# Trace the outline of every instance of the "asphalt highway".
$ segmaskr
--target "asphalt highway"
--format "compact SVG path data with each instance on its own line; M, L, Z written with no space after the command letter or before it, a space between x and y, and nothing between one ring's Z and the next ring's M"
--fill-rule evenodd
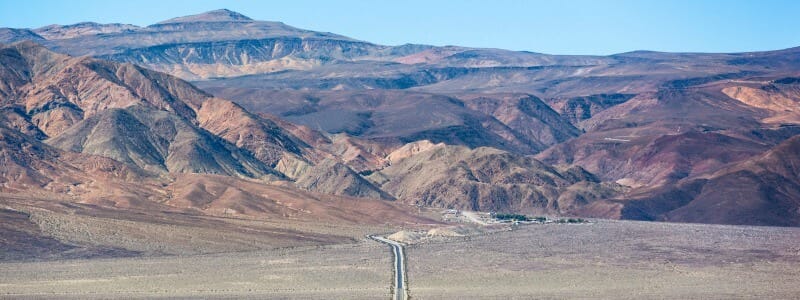
M385 244L389 245L392 250L394 259L393 263L394 269L394 279L393 283L394 287L394 300L405 300L407 299L405 283L405 258L403 245L397 242L378 236L369 236L369 238Z

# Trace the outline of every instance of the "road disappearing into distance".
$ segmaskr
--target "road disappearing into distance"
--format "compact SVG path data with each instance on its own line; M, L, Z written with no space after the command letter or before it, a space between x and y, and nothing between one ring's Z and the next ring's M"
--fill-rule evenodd
M403 245L397 242L378 236L367 236L371 239L389 245L392 250L393 255L394 279L393 283L394 287L394 300L404 300L408 299L407 297L405 281L406 281L405 270L405 258Z

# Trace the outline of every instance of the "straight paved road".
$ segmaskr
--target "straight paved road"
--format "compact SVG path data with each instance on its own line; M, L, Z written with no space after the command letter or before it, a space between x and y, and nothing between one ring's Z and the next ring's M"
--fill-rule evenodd
M405 258L403 245L397 242L378 236L368 236L372 239L385 244L389 245L392 250L394 258L394 283L395 291L394 300L406 300L407 298L405 283Z

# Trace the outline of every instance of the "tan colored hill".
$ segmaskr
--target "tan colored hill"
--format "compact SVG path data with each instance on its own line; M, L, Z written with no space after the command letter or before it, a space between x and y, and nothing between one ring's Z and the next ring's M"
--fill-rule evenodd
M414 156L422 152L428 151L437 148L441 148L446 147L444 143L435 144L427 140L422 140L415 142L409 143L399 148L387 155L386 160L390 163L398 163L404 159Z
M156 199L162 186L158 183L161 179L154 174L135 167L108 158L72 152L64 152L14 130L0 125L0 160L2 164L0 171L0 193L12 193L23 198L41 198L59 201L98 203L112 199L123 207L137 207L143 209L161 207Z
M496 95L486 94L459 97L465 101L466 106L474 110L490 115L512 130L514 138L503 137L507 140L519 140L525 144L533 145L538 151L580 135L580 131L540 99L534 96L525 94L500 94Z
M213 98L185 82L170 76L133 66L87 58L74 58L54 53L32 43L18 43L4 49L10 54L5 60L18 63L24 72L18 77L11 65L5 69L14 83L4 89L7 99L14 99L20 105L7 108L6 124L42 139L49 137L48 143L64 150L99 155L155 172L204 173L261 178L269 174L271 179L285 176L270 168L286 157L286 162L279 167L302 188L339 195L393 199L389 195L379 190L346 165L338 162L350 163L361 171L382 167L381 154L371 154L371 144L345 137L329 138L313 131L297 132L312 138L313 147L283 128L298 128L292 124L272 118L252 114L230 101Z
M205 213L217 215L242 216L279 220L283 219L338 224L397 224L434 222L415 215L410 207L389 201L340 196L300 190L291 186L267 185L260 182L217 175L197 174L180 174L169 187L171 198L165 204L182 209L199 209Z
M425 143L418 143L402 148L388 157L395 157L387 168L371 174L368 178L379 185L382 189L407 202L429 206L488 211L511 211L533 213L568 213L573 208L597 200L596 195L604 196L617 194L616 186L597 183L596 178L582 170L559 171L534 159L491 148L470 149L462 146L432 145ZM572 192L560 198L561 193L580 181L583 185L572 187ZM582 199L576 203L576 198Z
M327 194L367 198L388 199L394 198L363 178L345 163L351 163L362 168L366 168L367 159L359 157L364 150L347 138L338 138L332 141L324 137L311 142L317 147L313 148L271 120L251 114L232 102L220 99L211 99L204 102L198 113L198 120L202 127L230 142L250 152L263 163L275 167L294 181L298 187L308 190Z
M27 114L31 116L32 122L43 132L50 136L54 136L81 120L87 118L107 109L127 107L140 104L171 112L188 119L194 117L202 102L210 96L189 84L176 78L129 64L120 64L84 57L74 58L52 52L39 45L27 41L2 48L4 55L0 58L3 62L0 72L6 84L0 87L0 100L10 100L24 107Z
M107 158L80 153L62 151L0 124L0 213L3 217L0 227L2 253L0 260L76 258L174 254L178 255L253 250L352 242L368 232L389 227L436 223L431 220L414 215L409 207L386 201L333 196L299 190L290 186L269 186L262 181L246 180L228 176L201 174L156 174Z
M800 88L797 83L797 79L789 77L775 80L771 82L756 85L746 86L731 86L723 88L722 92L728 96L750 106L766 110L770 112L770 116L761 120L765 123L781 124L796 123L800 123Z
M287 153L303 156L311 151L309 146L297 138L293 136L271 120L251 114L236 104L226 100L215 98L204 101L198 112L197 119L201 127L241 148L248 150L260 161L270 166L274 166Z
M16 130L0 125L0 161L2 165L0 169L0 192L11 192L32 195L44 194L51 195L60 195L65 198L76 197L84 193L89 189L103 187L107 193L116 193L124 197L125 193L119 190L119 184L107 183L111 181L140 181L144 187L148 177L153 175L140 169L106 158L73 153L64 153ZM100 176L94 178L95 173Z
M164 172L221 174L259 178L269 174L280 176L280 174L271 169L248 153L211 134L174 114L138 105L122 109L112 109L104 111L78 123L57 136L48 140L49 144L68 151L87 153L112 158L118 161L138 166L147 170Z
M272 115L262 113L257 115L272 121L285 130L304 142L312 148L311 152L303 154L305 159L314 162L321 161L327 158L335 158L342 162L355 171L360 173L367 172L384 167L386 163L384 157L397 146L393 143L387 143L376 141L363 140L346 134L327 134L313 129L307 126L291 123Z
M301 187L309 190L329 194L392 200L395 198L383 191L378 187L355 172L343 163L332 160L326 160L322 162L310 167L304 172L296 178L296 184Z

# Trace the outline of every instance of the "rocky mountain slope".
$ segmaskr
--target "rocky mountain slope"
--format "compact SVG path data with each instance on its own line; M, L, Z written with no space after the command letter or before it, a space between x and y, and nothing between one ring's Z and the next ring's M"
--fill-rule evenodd
M87 118L107 109L120 108L141 104L174 113L183 118L194 118L201 102L211 96L206 93L181 80L165 74L151 71L131 64L121 64L85 57L71 57L53 52L37 44L29 42L21 42L2 48L0 72L6 78L0 86L0 102L22 106L38 128L49 136L55 136L82 119Z
M800 215L800 200L800 182L798 182L798 145L800 145L800 136L794 136L769 150L745 160L729 165L714 172L690 177L662 187L640 191L632 194L626 199L598 201L582 208L584 214L596 214L600 216L614 214L622 218L649 220L707 223L762 225L795 226Z
M525 121L536 120L553 123L567 130L541 139L551 144L577 134L576 130L538 99L530 96L475 100L471 98L463 103L459 99L420 94L419 104L424 104L434 99L456 111L451 112L453 125L433 127L421 132L407 129L405 139L388 139L383 135L401 129L419 110L410 106L405 114L391 115L404 107L381 100L382 94L363 96L359 106L379 108L371 113L377 118L373 123L390 127L371 129L373 141L356 139L345 135L360 132L345 132L337 136L331 136L264 115L253 114L233 102L213 97L178 79L132 65L114 63L86 57L77 58L56 54L28 41L4 48L9 54L6 58L25 67L14 83L7 85L5 98L10 104L6 109L5 124L25 131L61 151L109 158L157 179L160 174L187 173L217 174L237 177L289 181L294 187L335 195L393 200L397 198L412 202L421 193L431 194L431 198L418 204L464 207L460 199L448 200L449 196L403 180L413 176L397 171L398 153L391 152L405 141L414 141L427 137L438 137L449 142L459 140L472 148L486 142L486 137L502 146L505 138L510 139L509 149L524 149L525 133L535 132L522 126ZM603 189L592 174L585 173L589 181L570 177L538 162L500 150L485 148L473 154L467 147L454 147L455 158L474 164L475 172L487 168L501 178L471 182L467 177L463 189L478 183L482 189L476 194L467 193L475 202L497 196L499 203L476 205L473 209L520 210L558 213L558 195L575 183L584 181L595 189ZM444 171L435 176L450 176L453 171L441 165L450 161L428 158L431 166L439 165ZM417 116L423 122L440 126L440 114ZM391 180L391 185L376 184L364 178L368 174ZM517 169L507 170L494 166L508 161L519 165ZM483 158L497 162L488 167L479 162ZM492 126L468 125L481 119ZM498 117L487 118L478 114L483 110ZM477 105L473 111L465 103ZM8 73L21 70L6 68ZM463 133L455 129L464 125ZM523 194L525 199L512 200ZM382 109L380 100L388 106ZM434 186L443 183L433 180ZM535 144L540 149L546 146Z
M200 127L196 115L207 116L203 110L196 110L208 96L182 81L168 75L88 58L77 59L53 53L28 42L0 48L0 60L19 64L2 64L4 92L0 112L0 203L3 220L0 224L0 260L81 258L226 252L351 242L362 237L364 228L393 226L437 222L415 215L406 205L377 199L345 197L306 191L287 181L268 183L265 179L283 179L282 175L246 151ZM58 130L37 123L41 116L61 106L76 111L74 123ZM63 96L46 102L40 91ZM274 140L300 140L291 136L276 136ZM209 104L225 104L224 100L208 98ZM289 153L293 149L287 147L281 151Z
M535 153L576 136L581 132L539 99L530 95L458 95L448 96L415 92L387 90L338 91L309 91L265 90L248 85L232 89L213 87L214 83L200 82L199 86L221 97L232 99L250 111L271 113L295 123L333 134L344 133L365 139L397 145L424 139L473 147L488 146L523 153Z
M794 225L800 218L800 169L800 136L796 136L759 155L721 170L703 181L683 183L687 186L703 184L696 196L686 205L664 214L663 220L696 222L700 220L709 220L714 223L773 225Z
M376 198L426 206L631 219L798 226L796 174L791 171L800 121L798 114L800 78L800 48L750 53L669 53L638 51L606 56L569 56L453 46L379 45L331 33L298 29L279 22L258 21L225 9L196 15L175 18L145 27L120 24L83 23L30 29L0 29L0 69L0 125L9 144L3 155L8 162L5 191L25 194L27 190L72 191L89 198L120 194L107 203L144 205L139 199L165 199L165 176L213 176L236 182L228 193L255 200L242 206L270 211L246 190L266 183L331 195ZM106 192L85 186L87 164L73 160L95 161L102 170L122 170L148 184L140 193L122 177ZM198 187L187 193L209 200L220 194ZM214 207L211 203L173 202L179 206ZM197 81L189 83L173 76Z
M367 177L382 188L398 197L419 205L460 208L469 210L536 213L568 213L572 203L580 201L586 204L599 199L593 198L595 194L612 195L622 191L621 187L615 185L601 184L595 176L578 167L567 170L558 170L529 157L521 156L491 148L481 148L471 149L461 146L453 146L422 141L406 145L389 155L391 165ZM572 193L564 193L567 189L572 189Z
M54 53L37 44L21 42L3 48L1 59L6 62L0 70L8 78L3 81L4 125L65 151L101 156L155 173L202 173L285 181L287 176L273 168L283 159L301 161L305 168L292 173L288 179L298 180L298 187L349 196L393 198L373 187L346 165L316 164L328 160L338 160L339 155L332 146L313 148L270 119L250 113L230 101L214 98L177 78L132 65L115 63L86 57L76 58ZM299 181L312 175L305 172L313 172L317 182Z
M57 136L47 140L49 144L68 151L87 153L111 158L118 161L135 165L147 170L166 172L222 174L258 178L268 174L279 175L249 153L238 148L178 117L167 112L137 105L122 109L109 109L79 122Z
M199 126L218 136L251 153L260 161L270 166L275 166L284 155L291 154L301 156L308 154L312 148L271 120L254 115L234 103L223 99L214 98L203 102L198 112L197 119Z

